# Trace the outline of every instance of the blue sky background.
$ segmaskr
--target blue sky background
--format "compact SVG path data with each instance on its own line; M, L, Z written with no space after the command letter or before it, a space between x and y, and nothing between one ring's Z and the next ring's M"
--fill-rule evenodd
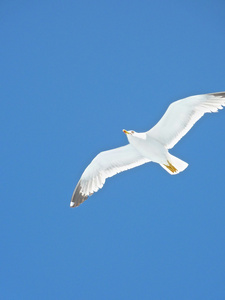
M2 299L225 299L225 199L224 195L225 143L224 135L225 121L225 110L217 114L205 115L171 152L189 163L187 170L177 176L171 176L159 166L153 163L125 172L107 180L106 185L77 209L70 209L69 204L72 193L83 171L93 158L101 151L124 145L128 142L121 129L147 130L157 122L171 102L191 95L225 90L225 4L224 0L170 1L44 1L0 1L0 59L1 63L0 82L1 147L0 232L1 248L0 295Z

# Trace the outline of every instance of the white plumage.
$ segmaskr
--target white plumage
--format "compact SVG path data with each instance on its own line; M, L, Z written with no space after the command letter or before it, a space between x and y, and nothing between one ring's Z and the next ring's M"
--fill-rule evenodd
M105 182L106 178L111 177L118 173L141 165L151 161L158 163L167 171L171 174L177 174L185 169L189 164L172 155L168 152L192 127L205 113L216 112L225 106L225 92L219 93L209 94L193 96L173 102L168 108L166 112L157 124L153 128L146 132L142 133L138 133L132 130L130 131L122 130L126 133L129 143L128 145L107 151L102 152L97 155L88 166L83 173L73 193L70 205L72 207L78 206L88 198L92 194L102 188Z

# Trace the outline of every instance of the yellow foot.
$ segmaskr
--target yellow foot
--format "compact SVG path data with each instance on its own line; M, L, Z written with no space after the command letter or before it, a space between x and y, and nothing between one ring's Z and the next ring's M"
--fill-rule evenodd
M172 173L176 173L178 171L167 159L168 165L164 164L164 166L166 166Z

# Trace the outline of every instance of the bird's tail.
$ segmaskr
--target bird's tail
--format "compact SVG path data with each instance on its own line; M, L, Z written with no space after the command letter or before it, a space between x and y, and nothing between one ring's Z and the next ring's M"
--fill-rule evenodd
M188 167L188 163L187 163L176 157L170 154L169 153L169 157L167 161L167 164L160 164L166 171L172 175L178 174L179 173L183 171Z

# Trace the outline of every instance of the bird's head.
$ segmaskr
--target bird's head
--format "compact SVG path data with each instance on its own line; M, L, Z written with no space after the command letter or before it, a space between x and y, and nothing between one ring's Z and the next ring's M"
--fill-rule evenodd
M134 135L135 137L135 134L136 132L132 130L126 131L128 130L123 129L123 131L126 135L129 141L130 141L130 137L131 139Z
M124 129L123 130L123 131L126 135L129 141L131 140L135 140L132 138L139 139L146 139L146 133L140 133L133 131L135 130L130 130L128 131Z
M123 129L123 132L127 135L134 135L135 131L131 130L127 131L128 130Z

